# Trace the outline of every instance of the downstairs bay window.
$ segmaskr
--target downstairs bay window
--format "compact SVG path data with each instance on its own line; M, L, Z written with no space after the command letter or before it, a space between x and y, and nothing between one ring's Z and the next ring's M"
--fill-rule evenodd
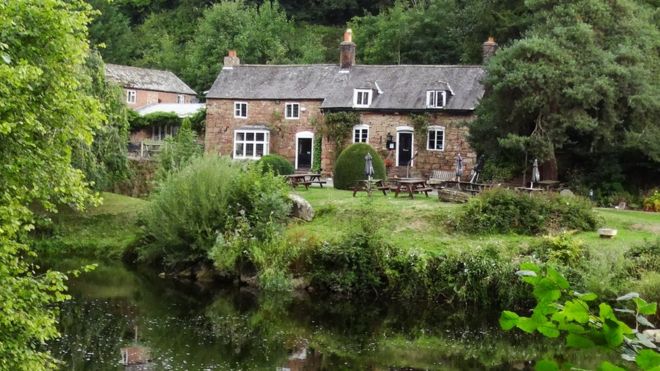
M248 130L240 129L235 131L234 138L234 145L233 154L235 159L258 159L269 153L269 130Z

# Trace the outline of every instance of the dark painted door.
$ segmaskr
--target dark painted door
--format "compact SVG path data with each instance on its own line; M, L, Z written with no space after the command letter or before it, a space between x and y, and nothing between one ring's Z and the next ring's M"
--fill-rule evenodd
M298 138L298 147L297 160L298 168L310 168L312 160L312 138Z
M407 166L411 160L412 156L412 133L404 132L397 133L399 137L398 150L398 162L397 166Z

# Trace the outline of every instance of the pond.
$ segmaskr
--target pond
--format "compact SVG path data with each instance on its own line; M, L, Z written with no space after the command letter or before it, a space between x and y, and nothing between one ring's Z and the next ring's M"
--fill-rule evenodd
M232 286L210 288L158 277L157 272L132 270L118 263L104 265L69 282L72 299L62 305L60 324L62 337L49 345L54 354L65 363L65 370L121 370L121 348L148 349L151 362L148 367L134 369L175 370L439 370L530 369L530 360L563 351L558 344L513 332L503 332L497 326L497 313L473 312L448 306L392 303L372 298L352 301L311 299L305 295L262 295L249 289Z

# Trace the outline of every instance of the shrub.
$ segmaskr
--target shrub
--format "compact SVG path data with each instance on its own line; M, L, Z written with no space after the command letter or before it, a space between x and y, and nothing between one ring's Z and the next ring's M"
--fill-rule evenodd
M197 142L197 135L191 128L191 122L185 119L181 128L174 137L170 137L166 138L162 151L158 155L158 162L159 166L157 172L156 178L161 181L165 179L168 175L181 169L186 166L194 159L202 155L203 151L201 146Z
M586 231L593 230L598 226L597 218L588 200L579 197L569 198L562 197L557 194L526 194L504 189L497 189L481 194L467 202L457 219L455 227L462 232L486 234L491 233L513 233L533 235L559 230L579 230Z
M645 198L643 202L643 207L645 211L651 211L660 212L660 190L654 190L653 192L648 195L649 196Z
M149 261L161 260L168 266L188 265L208 259L209 251L216 245L218 240L236 231L248 230L249 234L243 234L236 238L257 239L264 238L275 229L288 213L289 207L285 192L286 186L281 179L270 174L263 175L257 166L248 167L224 157L208 156L194 159L191 164L168 177L153 196L149 208L143 217L148 244L138 251L140 258Z
M559 264L571 267L577 267L587 254L586 245L580 240L571 238L570 233L562 233L556 236L546 236L532 247L533 252L538 256L541 261L553 264Z
M630 264L634 275L639 277L640 271L647 271L660 272L660 237L654 241L648 241L642 244L630 248L624 255L626 259Z
M349 233L337 243L324 242L318 249L312 252L309 266L311 267L311 284L322 289L346 295L373 293L381 292L385 287L385 269L382 258L388 248L382 239L377 236L372 224L364 220L357 229Z
M283 157L279 155L274 154L270 154L262 157L259 161L260 165L261 163L264 171L271 171L277 175L289 175L294 173L294 168L292 164L288 160Z
M370 153L373 159L373 166L375 173L373 178L385 179L386 173L384 163L377 151L367 144L363 143L356 143L346 148L340 155L336 162L334 172L333 182L335 188L347 190L352 188L358 180L362 180L366 179L365 172L365 157L367 153Z

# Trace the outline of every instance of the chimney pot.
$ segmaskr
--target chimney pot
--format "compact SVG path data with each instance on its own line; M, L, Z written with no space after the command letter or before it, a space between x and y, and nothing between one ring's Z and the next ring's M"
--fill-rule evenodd
M349 69L355 64L356 44L352 42L352 29L347 29L344 34L344 40L340 44L340 67L343 69Z
M237 54L236 50L228 50L228 55L224 57L223 64L223 68L232 68L240 65L240 60Z
M487 63L490 58L495 54L498 48L498 44L495 41L494 37L490 36L489 36L487 40L487 41L482 44L482 54L483 64Z

